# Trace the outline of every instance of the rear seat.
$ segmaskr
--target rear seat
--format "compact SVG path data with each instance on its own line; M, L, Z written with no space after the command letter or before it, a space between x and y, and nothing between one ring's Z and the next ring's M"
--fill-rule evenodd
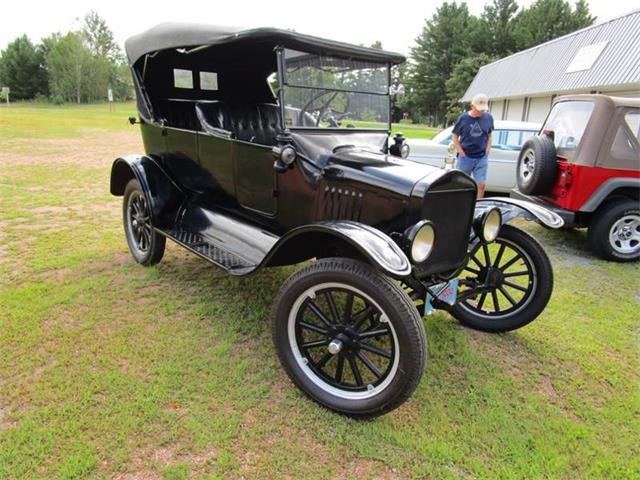
M198 131L202 129L194 110L194 101L162 100L157 105L158 113L158 117L162 119L167 126L189 130L193 130Z
M231 104L223 102L213 102L209 103L197 103L195 107L196 115L201 125L201 129L210 133L219 134L227 134L237 139L264 145L275 145L280 122L280 109L278 105L265 103L248 105L238 104Z

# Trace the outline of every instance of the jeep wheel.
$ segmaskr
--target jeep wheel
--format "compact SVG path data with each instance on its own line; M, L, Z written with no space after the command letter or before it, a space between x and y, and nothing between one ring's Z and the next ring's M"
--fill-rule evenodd
M127 184L124 192L123 203L123 221L126 238L131 253L136 262L146 266L157 264L162 258L164 253L166 240L164 236L156 232L153 227L147 202L138 180L132 179Z
M588 241L593 252L598 256L606 260L621 262L628 262L640 260L640 208L637 202L630 200L623 200L607 204L599 209L593 217L588 230Z
M330 409L355 417L373 417L386 413L402 404L416 388L424 370L426 359L426 337L421 320L411 300L397 284L365 264L351 259L333 258L317 261L292 275L280 290L273 307L272 336L280 359L291 380L313 400Z
M499 332L517 329L533 321L545 308L550 298L553 287L553 276L551 264L546 254L538 242L528 234L510 225L503 225L495 242L488 244L477 243L470 253L470 260L460 279L461 288L459 296L464 299L452 307L450 313L463 324L482 331Z
M530 195L540 195L547 194L552 188L555 181L556 171L556 151L554 143L552 139L546 136L534 136L525 142L520 152L517 163L517 182L518 188L522 193Z

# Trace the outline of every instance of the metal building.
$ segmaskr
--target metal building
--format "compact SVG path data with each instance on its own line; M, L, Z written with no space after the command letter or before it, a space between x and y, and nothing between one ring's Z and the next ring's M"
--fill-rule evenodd
M496 119L540 122L544 120L554 98L559 95L571 93L603 93L611 95L640 97L640 9L583 29L509 56L480 68L461 101L469 102L476 93L484 93L489 95L491 112Z

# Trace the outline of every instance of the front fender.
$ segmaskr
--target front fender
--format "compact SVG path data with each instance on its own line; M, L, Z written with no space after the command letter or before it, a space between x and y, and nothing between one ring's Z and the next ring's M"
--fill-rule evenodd
M403 278L410 274L412 267L406 255L392 239L382 232L370 226L361 223L350 221L326 221L303 226L293 229L277 241L265 258L261 265L270 266L290 264L310 258L321 256L344 255L366 260L378 269L395 278Z
M506 197L490 197L477 200L474 217L478 215L489 208L496 207L500 209L502 216L502 224L507 223L513 219L519 217L540 222L549 228L558 229L564 226L564 220L556 213L539 205L523 200Z
M114 195L119 196L123 195L126 185L132 178L136 178L140 184L150 209L151 215L155 226L161 228L167 225L171 225L179 208L185 197L184 192L151 157L144 155L131 155L120 157L115 160L112 166L110 184L110 192Z

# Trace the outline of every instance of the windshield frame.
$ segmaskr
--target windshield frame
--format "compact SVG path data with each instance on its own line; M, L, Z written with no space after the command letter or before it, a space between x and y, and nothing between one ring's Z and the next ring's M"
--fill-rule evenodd
M388 136L391 131L392 123L391 112L392 108L389 87L391 84L391 70L392 64L389 62L379 62L381 67L386 68L387 88L385 93L379 93L356 90L329 88L317 88L292 84L290 86L286 81L286 76L285 47L281 46L276 48L278 84L278 101L280 109L280 117L281 127L284 132L289 131L295 131L302 132L306 131L334 133L357 133L386 132ZM388 110L387 121L387 128L355 128L304 126L287 126L285 123L286 114L285 95L285 90L288 86L292 88L306 88L316 90L321 90L382 96L387 98L387 106ZM295 49L302 52L316 55L319 53ZM350 59L358 60L356 56ZM336 56L343 58L343 56L337 55Z

